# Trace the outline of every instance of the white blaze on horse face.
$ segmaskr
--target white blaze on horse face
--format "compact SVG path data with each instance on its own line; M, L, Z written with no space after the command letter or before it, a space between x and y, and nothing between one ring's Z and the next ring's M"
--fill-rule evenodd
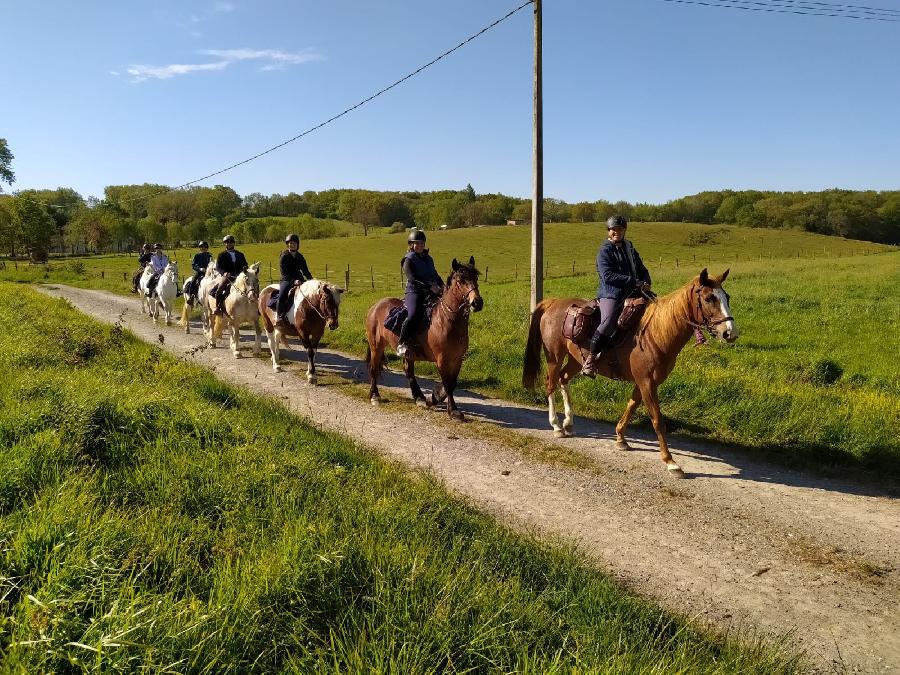
M728 342L734 342L740 335L739 331L733 319L730 319L716 326L716 331L718 335ZM731 312L727 296L722 288L718 288L713 291L716 297L719 301L723 316L731 316Z

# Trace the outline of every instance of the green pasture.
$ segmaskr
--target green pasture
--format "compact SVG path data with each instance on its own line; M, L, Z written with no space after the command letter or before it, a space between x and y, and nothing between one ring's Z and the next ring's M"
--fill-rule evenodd
M726 286L732 297L732 309L743 336L734 346L711 344L698 349L688 346L661 392L663 410L672 430L756 449L767 449L787 460L799 459L818 465L855 464L900 476L900 252L891 247L800 232L674 223L635 223L628 229L649 268L658 293L673 291L707 265L713 273L732 269ZM451 257L466 259L472 253L487 278L481 284L486 310L472 317L472 345L461 375L461 386L523 402L542 404L542 395L521 389L521 369L528 319L529 230L520 226L429 232L429 243L441 271L448 270ZM314 273L323 277L327 263L330 278L343 284L350 265L350 290L342 306L341 329L327 336L329 346L364 354L363 319L367 308L378 298L400 293L399 260L405 249L405 235L379 232L377 236L305 241L302 248ZM597 224L559 224L546 227L546 257L550 267L544 295L592 297L596 287L594 256L604 228ZM41 268L0 271L0 278L30 281L50 280L127 292L121 276L135 265L132 257L98 257L54 262L49 272ZM630 389L628 384L578 378L572 388L577 414L609 421L619 418ZM281 248L275 244L244 247L249 259L263 261L264 281ZM189 259L186 251L177 253L179 260ZM421 372L434 373L426 364Z
M0 394L0 665L2 672L534 672L776 673L793 671L802 665L777 646L762 644L749 635L725 637L710 634L617 588L574 552L513 534L447 493L434 480L410 474L345 439L315 430L274 402L221 383L203 369L181 362L116 327L104 326L25 287L0 282L0 321L17 329L0 333L0 365L7 381Z

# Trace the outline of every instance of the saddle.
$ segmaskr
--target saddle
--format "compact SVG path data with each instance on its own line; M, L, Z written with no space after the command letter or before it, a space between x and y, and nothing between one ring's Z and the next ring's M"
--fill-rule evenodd
M402 304L391 309L383 323L384 327L392 332L399 337L403 324L407 317L408 313L405 305ZM425 311L421 321L417 333L427 332L430 326L431 321L434 308L439 300L437 297L431 296L425 303Z
M573 303L567 310L562 329L563 337L570 340L583 349L589 349L591 339L601 319L598 303L594 300L582 306Z
M280 289L274 289L269 297L266 305L268 309L272 310L273 312L277 312L277 306L280 293ZM293 303L293 297L298 286L291 286L288 291L288 297ZM286 317L287 321L292 325L294 324L294 317L291 312Z

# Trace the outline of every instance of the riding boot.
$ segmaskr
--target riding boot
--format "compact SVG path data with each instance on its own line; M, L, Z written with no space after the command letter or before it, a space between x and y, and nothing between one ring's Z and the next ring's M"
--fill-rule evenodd
M406 354L410 349L414 349L415 345L415 323L416 323L412 317L406 317L400 331L399 340L397 351L398 355L402 356Z
M291 326L287 320L286 316L280 314L277 316L277 320L274 327L281 330L286 330Z
M602 351L612 346L612 340L610 336L600 334L593 337L591 341L589 354L583 360L582 374L593 379L598 371L596 369L599 362L599 358Z

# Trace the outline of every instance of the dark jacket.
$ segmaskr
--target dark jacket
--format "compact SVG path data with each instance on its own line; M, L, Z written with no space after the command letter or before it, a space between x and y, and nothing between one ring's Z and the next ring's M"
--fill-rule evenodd
M596 265L599 278L597 297L623 300L628 297L636 287L638 281L650 283L650 276L640 257L629 240L625 240L623 247L618 247L607 239L598 251ZM634 264L633 269L629 257L629 250Z
M248 264L244 255L235 249L232 253L235 253L236 259L233 263L231 256L227 250L222 251L217 257L216 266L216 270L221 274L230 274L233 278L248 268Z
M150 261L152 257L152 253L144 253L139 256L138 262L141 268L144 268Z
M410 250L401 262L401 267L407 278L406 292L423 293L430 292L430 286L435 283L443 286L443 282L437 272L433 260L426 250L420 255Z
M212 255L208 252L199 252L194 255L192 262L192 269L197 273L204 273L212 259Z
M282 282L288 282L292 283L298 281L303 282L313 278L303 255L297 251L297 255L292 255L290 251L283 251L281 255L279 264Z

